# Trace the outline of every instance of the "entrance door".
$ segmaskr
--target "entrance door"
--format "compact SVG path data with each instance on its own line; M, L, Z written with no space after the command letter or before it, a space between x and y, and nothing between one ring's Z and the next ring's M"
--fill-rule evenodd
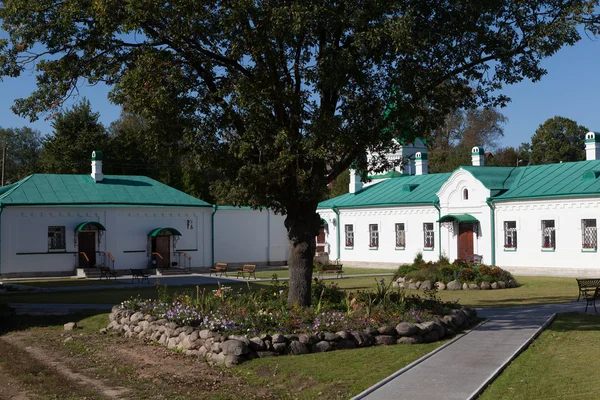
M324 252L325 250L325 245L324 247L325 241L325 226L321 226L317 237L317 246L316 251L317 253Z
M474 235L473 224L469 223L459 223L458 248L458 259L466 260L470 256L474 255L473 237Z
M91 267L96 264L96 241L95 232L78 232L78 251L85 253L89 261L89 265L87 265L85 257L81 254L79 254L79 267Z
M157 264L157 268L161 269L170 268L170 236L157 236L155 239L155 252L159 253L162 257L162 260L160 257L156 257Z

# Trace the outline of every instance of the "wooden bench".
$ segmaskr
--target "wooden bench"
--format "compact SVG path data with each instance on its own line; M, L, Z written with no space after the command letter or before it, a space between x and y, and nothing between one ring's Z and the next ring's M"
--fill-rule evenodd
M578 284L579 289L579 293L577 301L579 301L582 296L586 297L584 296L588 292L592 292L598 287L600 287L600 278L585 278L581 279L577 278L576 280Z
M342 270L343 264L327 264L322 266L322 267L318 272L319 276L321 276L324 274L336 274L336 278L341 278L344 271Z
M584 292L583 291L583 296L586 301L586 307L584 312L588 312L587 311L589 305L593 305L594 307L595 313L598 313L595 304L596 300L600 300L600 287L596 287L595 290L588 290Z
M482 263L483 257L482 255L474 254L473 254L465 257L465 261L468 263L478 263L478 264Z
M103 265L99 265L98 267L100 271L100 280L104 279L105 277L108 281L112 276L116 281L117 276L115 271L108 267Z
M142 284L145 279L149 284L149 275L146 270L142 269L130 269L132 275L132 279L131 283L133 283L134 279L136 279L139 284L141 279Z
M256 269L256 265L254 264L244 264L242 268L237 270L237 276L239 279L240 275L244 278L246 273L248 274L248 278L249 280L251 276L254 276L254 279L256 279L255 273Z
M218 262L217 264L216 262L214 268L212 268L211 267L209 277L210 275L211 277L214 272L216 277L217 273L219 276L223 276L224 273L226 277L227 275L227 270L228 264L226 263L222 263Z

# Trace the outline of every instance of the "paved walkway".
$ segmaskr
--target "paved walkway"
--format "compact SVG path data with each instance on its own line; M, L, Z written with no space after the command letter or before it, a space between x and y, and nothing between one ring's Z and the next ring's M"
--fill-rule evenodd
M459 400L471 399L477 397L492 379L534 339L553 318L555 313L574 312L583 312L586 302L497 309L478 309L478 316L489 319L477 327L434 352L397 372L354 398L373 400L404 399L436 400L442 398L446 400L454 399Z

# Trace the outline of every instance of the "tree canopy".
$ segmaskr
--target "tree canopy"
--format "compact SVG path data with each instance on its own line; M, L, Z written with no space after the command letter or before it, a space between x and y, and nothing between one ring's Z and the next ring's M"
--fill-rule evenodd
M41 143L41 135L39 131L26 127L20 128L0 128L0 147L5 148L6 152L4 185L14 183L39 170L39 162Z
M581 38L577 25L591 17L597 1L569 0L521 1L503 0L455 2L412 0L357 1L303 0L243 0L219 2L196 0L157 1L121 0L4 0L0 15L10 38L0 41L0 76L16 76L33 65L39 71L37 88L30 96L15 101L14 112L32 118L52 112L83 82L91 84L103 82L113 86L112 100L145 117L153 115L175 118L193 128L193 138L200 160L219 170L218 195L232 203L269 208L285 213L290 245L290 303L309 304L315 240L321 222L315 207L327 195L327 184L353 164L365 171L387 163L384 157L373 157L371 168L366 165L365 152L385 154L396 137L422 136L439 126L446 115L459 108L502 105L508 100L498 89L526 78L538 81L545 73L539 61Z
M556 116L547 120L539 126L531 140L531 152L530 156L531 162L533 165L585 160L585 151L584 136L589 131L586 127L579 125L574 120L558 116Z

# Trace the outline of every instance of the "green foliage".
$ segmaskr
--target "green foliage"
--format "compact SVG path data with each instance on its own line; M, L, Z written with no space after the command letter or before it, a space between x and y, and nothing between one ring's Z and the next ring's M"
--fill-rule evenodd
M33 173L39 172L39 161L41 145L41 135L39 131L26 127L21 128L0 128L0 146L6 149L6 157L4 183L9 184L14 183Z
M438 262L440 266L443 266L450 265L450 259L445 255L440 255L439 258Z
M434 283L439 281L445 283L455 280L464 283L473 283L507 281L514 278L509 272L498 267L466 262L457 258L451 265L446 258L442 257L439 262L430 262L419 264L418 268L415 264L399 269L397 276L416 281L423 281L428 280Z
M574 121L563 117L556 116L547 120L539 126L532 138L531 143L531 163L534 165L554 163L585 160L585 152L584 135L589 131L586 127L579 125Z
M581 38L577 23L593 13L595 1L558 1L518 2L503 0L487 2L435 2L387 0L374 2L298 0L283 2L253 1L224 3L209 1L146 2L106 0L38 1L6 0L0 14L7 37L0 40L0 77L17 76L27 69L37 72L37 89L30 95L15 102L13 111L31 119L54 113L75 90L77 82L114 84L111 100L148 120L156 119L167 136L171 126L182 126L194 148L194 162L214 169L219 178L213 182L213 194L222 202L268 208L287 214L286 224L290 237L302 244L291 251L290 268L303 270L312 266L299 260L311 259L315 247L306 245L319 233L318 203L327 196L327 185L354 163L358 170L377 172L391 163L383 157L373 157L370 166L363 154L368 151L384 155L392 148L395 137L411 141L415 135L433 131L455 110L507 104L508 99L500 91L504 85L525 79L538 80L546 73L540 61ZM98 146L83 136L49 145L45 163L51 172L87 172L87 168L72 162ZM305 305L310 301L310 282L291 281L289 302ZM308 253L295 258L294 251Z
M109 137L104 127L99 121L99 114L92 111L89 101L85 99L70 109L57 115L52 124L54 131L52 136L44 138L40 162L42 170L46 173L59 174L87 174L91 173L90 164L92 150L100 150L105 152L108 147ZM110 162L106 162L107 166L103 171L110 174ZM109 161L109 153L105 159Z
M331 185L330 196L331 198L339 196L345 194L349 192L350 176L350 171L346 170L339 175L333 182Z
M409 273L417 270L419 268L412 265L403 265L399 267L396 273L396 276L400 277L404 277L405 276Z
M422 252L418 252L413 260L413 264L412 265L417 268L418 268L424 265L425 263Z

